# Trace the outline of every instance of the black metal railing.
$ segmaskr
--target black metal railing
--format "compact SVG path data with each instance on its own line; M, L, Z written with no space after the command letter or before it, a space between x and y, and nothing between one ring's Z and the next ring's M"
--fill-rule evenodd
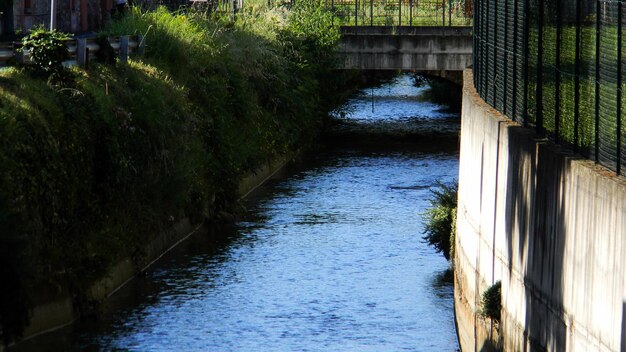
M333 13L337 22L341 25L348 26L468 26L472 24L473 18L473 0L324 0L326 5Z
M626 111L624 50L625 46L623 30L626 19L625 14L626 1L620 0L476 0L474 11L474 83L481 97L489 104L512 119L535 129L541 135L566 145L621 175L626 164L626 145L622 139L625 134L624 117Z

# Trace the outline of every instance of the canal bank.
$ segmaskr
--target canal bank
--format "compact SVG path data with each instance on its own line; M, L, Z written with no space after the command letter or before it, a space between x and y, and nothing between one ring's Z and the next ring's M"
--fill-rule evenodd
M160 258L198 231L203 223L193 223L190 219L186 218L171 226L168 230L161 233L140 249L144 254L142 262L138 262L130 257L124 258L113 265L109 271L105 274L103 279L96 281L88 290L88 299L97 302L102 303L136 276L143 273ZM41 302L35 302L29 324L23 335L28 339L62 328L72 323L80 317L80 307L75 306L70 292L66 288L62 290L41 295ZM243 178L238 187L238 193L242 199L285 167L289 159L285 157L266 164ZM214 220L224 221L218 217Z
M244 204L247 210L234 225L234 230L222 229L216 233L198 232L112 296L98 320L86 319L64 329L62 334L20 346L20 351L37 351L39 346L55 346L59 349L116 349L147 350L172 349L236 351L317 350L353 351L366 349L389 350L454 350L457 346L453 319L452 286L443 279L449 264L422 240L420 214L428 203L430 188L440 181L448 182L457 177L457 145L436 145L417 138L406 145L341 147L320 150L286 173L287 177L272 181L251 194ZM435 121L458 126L458 115L446 113L440 105L414 100L416 93L396 95L398 88L380 88L378 114L384 115L385 106L405 106L383 119L394 119L401 125L413 126ZM352 118L366 123L371 106L358 110L364 99L371 104L371 96L351 98Z
M129 28L144 33L150 45L144 57L127 63L93 62L84 70L75 68L63 71L64 81L47 80L26 69L12 68L1 71L0 110L0 261L0 324L3 343L19 340L28 324L31 313L42 302L54 302L33 314L61 317L56 326L76 315L97 314L97 298L121 284L132 268L135 273L205 219L223 216L237 206L239 182L268 163L312 145L334 100L342 97L342 85L333 82L342 75L331 74L325 60L331 60L334 31L323 26L324 13L301 17L308 10L295 8L289 13L276 10L221 20L195 13L171 13L162 8L144 13L135 9L106 29L111 33ZM101 281L122 260L119 279ZM70 297L58 301L49 297ZM90 289L98 281L100 289ZM164 241L156 239L166 232ZM145 247L154 241L153 250Z

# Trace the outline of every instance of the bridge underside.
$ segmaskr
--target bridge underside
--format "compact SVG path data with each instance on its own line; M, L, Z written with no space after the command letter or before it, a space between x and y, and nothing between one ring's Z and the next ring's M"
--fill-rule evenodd
M471 28L463 27L342 27L342 37L340 42L339 53L342 69L386 70L444 71L461 71L472 65L472 43Z

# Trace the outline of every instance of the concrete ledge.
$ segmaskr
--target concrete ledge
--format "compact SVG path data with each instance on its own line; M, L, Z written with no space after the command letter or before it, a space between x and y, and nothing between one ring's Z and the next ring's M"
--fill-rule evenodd
M258 187L277 173L284 168L284 167L290 160L290 158L286 156L283 156L260 167L257 170L246 177L239 183L238 194L243 198L244 198Z
M458 36L472 36L473 30L473 26L340 26L340 33L343 35L407 35L415 36L426 35L434 35L443 36L447 35Z
M464 77L459 189L455 267L456 278L455 307L462 350L501 348L507 351L535 350L558 351L621 351L625 345L626 330L626 179L536 135L533 131L519 126L486 104L474 90L472 72L467 70ZM480 298L487 287L498 280L502 282L502 320L497 332L480 322Z

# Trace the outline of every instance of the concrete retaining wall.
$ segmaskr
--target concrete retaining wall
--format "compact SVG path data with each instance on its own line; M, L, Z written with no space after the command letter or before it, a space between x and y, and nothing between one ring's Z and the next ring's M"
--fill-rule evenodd
M475 92L471 71L465 71L462 120L459 192L455 266L455 306L459 335L463 351L480 351L501 348L507 351L624 351L626 339L624 313L626 305L626 179L537 137L532 130L520 127L487 105ZM502 317L500 325L479 317L480 299L485 289L498 280L502 282Z

